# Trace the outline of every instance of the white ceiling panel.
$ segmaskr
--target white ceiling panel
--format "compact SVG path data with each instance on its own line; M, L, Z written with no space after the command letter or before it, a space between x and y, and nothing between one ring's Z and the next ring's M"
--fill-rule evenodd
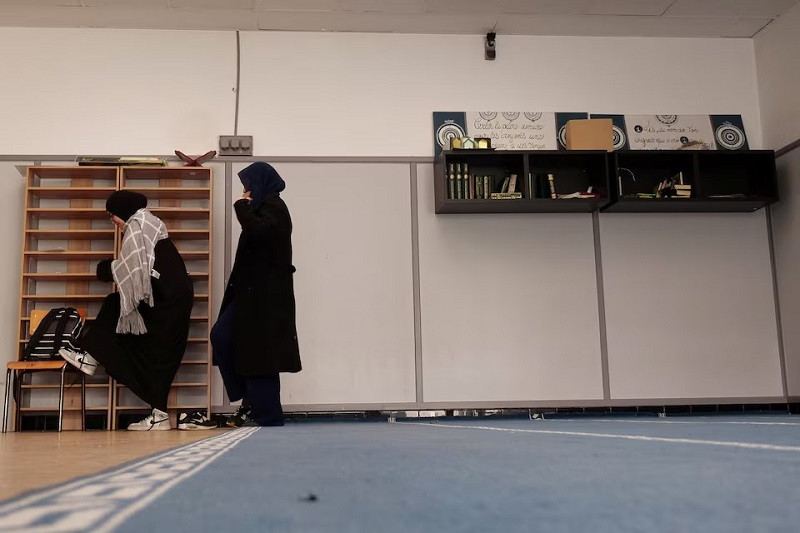
M772 20L792 7L800 0L0 0L0 26L43 27L90 27L159 29L272 30L476 34L486 33L497 23L498 34L681 37L751 37Z
M0 0L0 6L68 6L79 7L82 5L80 0Z
M237 9L250 10L254 9L254 0L170 0L170 5L174 8L182 9L187 8L212 9Z
M122 7L132 9L132 10L157 8L168 9L169 7L169 0L82 0L83 4L88 7Z
M254 0L254 8L257 10L280 10L303 11L333 11L337 10L340 4L340 0Z
M30 27L103 27L99 11L94 9L69 7L13 6L0 6L0 20L3 26Z
M647 15L660 16L669 6L672 0L607 0L603 1L593 0L499 0L495 1L475 0L425 0L425 11L431 13L459 13L470 14L474 13L489 14L529 14L552 15Z
M174 9L166 10L156 9L148 10L124 8L101 9L104 27L117 28L140 28L146 23L149 29L186 29L209 30L253 30L257 29L254 12L249 10L199 9Z
M666 16L713 17L739 17L774 18L784 13L796 4L799 0L676 0L665 13Z
M677 17L625 17L620 21L618 17L604 16L549 16L527 15L448 15L442 14L414 15L389 15L373 13L342 13L338 12L318 13L312 19L298 12L258 12L258 29L297 31L362 31L358 28L369 27L375 32L473 34L487 33L497 21L496 31L500 34L543 35L571 35L667 37L750 37L769 21L765 19L689 19Z

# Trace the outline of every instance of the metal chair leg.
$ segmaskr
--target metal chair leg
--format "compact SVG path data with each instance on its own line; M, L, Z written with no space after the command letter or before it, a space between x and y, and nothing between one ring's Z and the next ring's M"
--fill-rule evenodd
M16 388L16 392L14 396L15 402L15 431L21 432L21 406L23 399L23 382L25 373L24 371L14 372Z
M9 396L11 382L11 378L12 370L7 368L6 378L4 400L2 428L2 433L6 433L7 429L8 416Z
M58 418L58 432L62 432L63 415L64 393L65 380L66 364L61 369L60 385L59 400L58 409L59 413Z
M86 431L86 373L81 372L82 379L81 392L82 397L81 400L81 421L82 431Z

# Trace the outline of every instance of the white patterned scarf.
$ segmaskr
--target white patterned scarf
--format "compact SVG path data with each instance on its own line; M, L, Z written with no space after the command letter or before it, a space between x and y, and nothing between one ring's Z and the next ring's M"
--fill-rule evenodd
M158 273L153 270L155 259L154 249L157 242L168 237L167 229L163 222L143 207L129 218L125 226L119 258L112 262L112 272L120 297L120 314L116 329L116 333L131 333L136 335L145 334L147 330L143 320L137 309L140 302L144 302L152 307L154 303L151 280L151 275L158 278Z

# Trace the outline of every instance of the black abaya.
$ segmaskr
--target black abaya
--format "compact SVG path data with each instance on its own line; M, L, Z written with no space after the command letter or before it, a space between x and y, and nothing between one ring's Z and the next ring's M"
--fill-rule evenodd
M171 240L163 239L156 244L154 270L160 274L159 279L151 278L154 300L154 308L142 303L138 308L147 328L147 333L143 335L119 334L115 332L120 310L119 293L112 293L105 300L96 319L90 326L81 340L82 347L102 365L108 374L154 408L165 411L170 387L179 367L186 348L194 296L192 285L183 260Z

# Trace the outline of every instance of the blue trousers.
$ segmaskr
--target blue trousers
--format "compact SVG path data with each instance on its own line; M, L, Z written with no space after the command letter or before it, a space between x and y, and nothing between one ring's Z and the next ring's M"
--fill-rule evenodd
M213 353L213 362L219 369L229 398L231 402L242 400L251 407L251 417L258 425L269 426L283 425L284 419L280 398L280 385L279 374L255 377L245 377L236 373L234 352L235 342L234 324L235 318L233 305L228 305L219 317L211 331L210 337Z

